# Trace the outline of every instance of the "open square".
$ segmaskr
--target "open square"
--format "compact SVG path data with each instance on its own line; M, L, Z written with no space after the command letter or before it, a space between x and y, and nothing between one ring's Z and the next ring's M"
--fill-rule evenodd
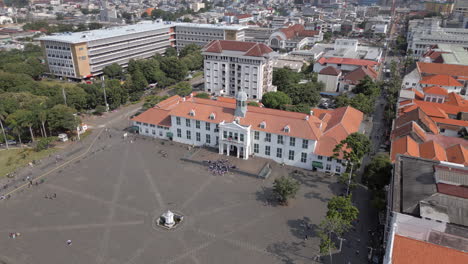
M187 153L187 146L165 141L138 138L132 143L122 141L115 132L114 138L98 140L87 156L55 171L46 177L45 183L25 189L8 200L0 202L0 263L199 263L312 263L318 252L319 240L316 235L316 228L326 212L326 201L331 197L336 184L324 174L308 172L299 177L301 188L296 198L287 206L278 206L271 195L272 182L277 176L289 174L294 168L272 163L273 174L266 180L229 173L223 176L213 175L203 166L179 160ZM183 213L184 221L174 231L155 228L154 220L168 210ZM15 239L8 237L13 231L22 234ZM56 194L56 199L45 198ZM160 154L161 150L167 153L166 157ZM73 244L67 245L67 240L71 240Z

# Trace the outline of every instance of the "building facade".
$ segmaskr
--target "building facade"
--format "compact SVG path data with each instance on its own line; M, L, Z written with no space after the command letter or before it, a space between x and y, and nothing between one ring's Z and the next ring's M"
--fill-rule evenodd
M217 149L220 155L233 156L244 159L256 156L270 159L276 162L306 169L332 172L338 174L345 171L345 165L338 159L333 159L333 148L350 133L358 131L363 117L362 113L350 107L328 110L315 109L309 114L290 112L251 106L247 106L247 94L243 92L238 92L235 102L222 101L192 97L182 98L175 96L170 98L132 119L134 125L138 127L141 135L170 140L194 146L205 146Z
M84 32L66 33L39 38L46 59L50 74L61 77L80 79L101 75L103 68L114 63L126 67L130 59L141 59L148 58L158 53L162 55L168 47L175 47L179 49L190 43L195 43L202 46L215 39L230 39L234 40L243 39L243 28L234 26L220 26L208 24L176 23L156 21L147 23L102 29Z
M263 94L270 91L276 91L276 87L272 85L273 61L275 54L272 49L262 43L220 40L217 40L210 43L203 49L205 80L205 91L215 95L223 95L236 96L241 89L246 92L248 99L260 100Z
M443 28L440 26L441 20L436 18L427 18L423 19L411 20L409 23L407 38L408 45L407 49L412 51L414 57L419 57L425 54L429 48L437 44L454 44L468 48L468 29L462 28Z

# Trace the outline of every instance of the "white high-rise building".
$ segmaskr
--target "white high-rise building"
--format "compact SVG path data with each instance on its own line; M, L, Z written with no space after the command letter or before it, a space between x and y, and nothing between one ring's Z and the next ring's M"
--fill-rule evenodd
M265 92L276 91L276 87L272 85L273 60L276 53L270 48L262 43L245 42L239 41L216 40L210 43L203 48L204 62L205 84L205 91L217 95L223 95L236 96L239 91L244 90L249 99L260 100Z
M424 19L410 20L407 35L408 50L413 50L413 57L419 57L426 53L431 46L438 44L456 44L468 49L468 29L462 28L443 28L440 26L441 20L437 18L426 18Z

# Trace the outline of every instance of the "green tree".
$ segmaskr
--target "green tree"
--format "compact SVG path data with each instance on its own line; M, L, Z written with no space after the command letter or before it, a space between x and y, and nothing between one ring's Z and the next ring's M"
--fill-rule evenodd
M320 223L319 228L319 232L318 232L320 240L321 241L319 246L321 255L327 253L331 255L332 250L336 249L336 246L332 239L332 235L341 236L350 229L350 224L343 220L338 213L334 212L328 214L324 220Z
M167 57L176 57L177 55L177 51L174 47L171 47L167 48L164 54Z
M121 66L120 65L116 63L112 63L112 64L107 66L103 68L103 72L108 78L115 79L121 79L123 76L123 70Z
M23 127L27 127L29 130L32 142L33 141L35 141L34 134L32 128L36 121L37 121L32 111L20 109L21 110L17 110L13 115L17 115L15 117L18 121L21 126Z
M3 123L7 119L8 115L3 106L0 103L0 127L2 130L2 132L5 144L6 144L6 148L9 149L8 140L5 131Z
M341 141L337 144L333 150L333 157L336 158L341 157L348 162L350 162L354 165L358 165L363 157L370 151L371 147L371 143L369 139L366 135L357 132L351 134L345 139Z
M387 154L379 153L373 157L370 163L365 167L363 180L366 184L371 190L383 190L384 188L390 181L392 169L392 164Z
M286 105L291 104L291 99L286 93L279 91L275 92L268 92L263 95L262 100L263 105L268 108L280 109L284 107Z
M128 94L126 90L121 85L119 80L107 80L106 83L106 89L107 101L111 110L118 108L121 105L126 103L128 96Z
M58 133L63 132L71 131L75 131L80 122L79 118L75 117L76 110L73 109L64 105L55 105L48 113L48 122L50 129Z
M298 112L303 113L310 114L311 108L308 104L306 104L300 103L302 104L292 105L287 105L284 110L294 112Z
M336 98L335 103L337 107L341 107L350 106L368 115L372 113L374 111L374 107L375 101L371 98L365 95L360 93L361 94L358 94L352 98L350 98L346 95L341 95L337 97Z
M93 113L95 115L99 115L99 116L103 114L105 111L106 113L106 107L102 105L97 105Z
M252 101L247 103L249 106L254 106L259 107L260 106L259 103Z
M327 217L334 217L339 216L344 222L350 226L351 226L352 222L353 221L357 219L359 214L359 210L353 205L351 199L351 195L347 196L336 196L331 199L328 203L327 207L328 209L327 213Z
M352 93L359 94L363 94L369 97L370 97L374 98L378 96L380 92L379 88L375 82L368 76L365 76L354 89Z
M127 86L128 92L132 101L136 101L142 96L143 92L148 85L148 84L144 76L140 70L136 70L131 77L131 81L126 81L130 84Z
M210 99L210 95L207 93L197 93L195 96L195 97L200 98L206 99Z
M41 138L40 141L39 139L34 149L37 152L47 149L50 147L51 143L55 141L57 139L54 137L49 137L45 138Z
M291 177L280 176L282 177L280 177L275 179L273 185L273 191L276 195L280 203L283 204L287 205L289 199L294 198L298 191L299 191L300 183Z
M192 87L190 83L188 82L180 82L174 86L175 90L175 91L177 95L182 96L188 96L192 91Z
M192 44L187 45L182 48L179 54L180 57L184 57L188 55L191 55L195 53L200 53L201 51L201 47L196 44L192 43Z
M101 24L96 22L92 22L88 24L88 25L89 30L93 30L100 29L104 26Z
M292 84L296 84L300 81L301 77L300 73L295 72L288 68L284 68L280 69L275 69L273 72L273 77L272 84L277 86L279 91L283 91L284 90Z
M160 62L160 66L161 70L165 73L167 77L173 79L177 81L181 81L184 80L188 73L188 69L186 65L185 65L176 57L163 57Z
M307 82L309 83L297 84L293 84L289 85L283 90L291 99L293 104L305 104L311 106L316 106L321 99L320 92L321 88L322 90L323 84L321 83L317 83Z
M140 70L139 62L133 59L130 59L127 67L127 72L131 75L132 75L136 72L134 71Z

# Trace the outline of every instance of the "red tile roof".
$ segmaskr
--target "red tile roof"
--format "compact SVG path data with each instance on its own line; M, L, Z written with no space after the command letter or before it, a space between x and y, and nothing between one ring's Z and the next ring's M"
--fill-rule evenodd
M323 134L318 142L315 150L315 154L323 156L333 156L333 150L338 143L343 140L349 135L353 133L358 132L363 118L363 113L349 106L345 107L338 108L327 113L325 112L318 111L314 108L314 117L318 115L324 120L324 124L322 124L322 128Z
M468 77L468 66L460 65L450 64L430 63L418 62L416 63L417 65L418 71L424 75L448 75L457 77L461 76L462 77Z
M433 160L442 161L446 161L447 157L444 149L441 145L436 142L432 141L428 141L419 145L419 153L420 157Z
M426 136L424 131L416 122L412 121L412 122L406 124L391 131L391 140L392 140L405 136L409 136L413 139L418 142L422 142L426 141Z
M405 237L395 234L392 255L392 263L397 264L413 264L417 263L426 264L438 264L442 263L459 264L464 264L468 263L468 253L442 246Z
M395 161L397 153L398 154L407 155L415 157L419 157L419 147L418 143L408 136L406 136L393 141L392 140L391 153L391 161Z
M452 196L460 197L461 198L468 199L468 187L466 186L460 186L448 184L441 183L437 183L437 191L440 193Z
M421 82L420 80L420 84L434 85L439 86L449 86L462 87L463 85L455 79L449 75L443 75L437 74L435 75L423 76Z
M240 14L235 16L237 17L235 18L240 19L249 18L253 16L250 14Z
M427 94L440 95L447 96L448 94L448 93L446 89L439 86L429 86L431 87L427 87L423 88L424 93Z
M343 80L353 84L357 84L367 76L374 80L377 78L377 72L371 68L366 66L361 66L343 76Z
M224 50L244 52L243 56L250 56L261 57L274 51L266 45L262 43L248 42L237 41L221 40L214 40L206 45L203 50L205 52L218 53L222 53Z
M323 112L318 110L312 115L308 115L303 113L291 112L260 107L248 106L248 110L245 118L239 118L239 124L247 126L251 126L253 130L261 131L317 141L316 154L326 156L332 156L334 146L350 134L358 131L363 119L363 113L349 106ZM231 122L235 120L234 112L235 108L235 103L228 100L217 101L209 99L193 98L184 99L177 96L173 96L131 120L158 125L170 126L170 116L178 116L212 123ZM261 122L266 122L266 127L261 129L260 125ZM290 126L290 131L285 133L284 129L285 126ZM212 114L216 115L213 120L208 117ZM195 116L190 115L191 110L195 112Z
M287 39L291 39L299 35L299 32L301 32L305 30L304 26L300 24L297 24L290 26L286 28L281 28L280 31L285 35Z
M326 75L339 76L341 74L341 70L338 69L332 66L328 66L324 68L319 72L319 74Z
M447 160L450 162L457 163L461 164L468 165L468 149L460 144L458 144L447 148L446 149Z
M411 107L409 108L413 108L411 111L405 112L398 117L395 121L395 128L397 128L412 121L417 122L426 132L430 132L434 134L438 134L439 130L436 124L422 109L418 107L415 108Z
M334 57L327 57L329 58L321 57L317 62L323 65L326 64L343 64L348 65L365 66L375 67L378 63L374 61L359 59L348 58Z

